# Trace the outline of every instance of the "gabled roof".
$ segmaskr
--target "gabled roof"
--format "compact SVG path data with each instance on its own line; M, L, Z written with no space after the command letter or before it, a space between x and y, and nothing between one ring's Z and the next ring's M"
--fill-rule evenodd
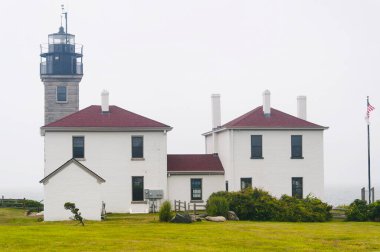
M54 122L48 124L42 127L42 129L67 128L73 128L77 127L86 128L102 128L106 127L119 128L149 128L166 129L170 131L171 127L162 123L156 121L134 113L113 105L109 106L109 112L103 113L100 106L96 105L93 105L86 108L62 118Z
M276 128L307 129L326 129L326 127L315 124L310 122L288 114L278 110L271 108L271 113L269 117L264 115L262 106L260 106L239 117L223 125L222 127L231 128L236 128L234 127L243 128L245 127L250 128Z
M67 167L68 167L69 164L73 163L77 165L77 166L85 171L90 175L97 179L100 183L104 183L105 181L104 179L88 168L78 161L76 159L72 158L66 162L58 168L52 172L40 181L40 183L44 183L61 171Z
M221 131L227 129L295 129L318 130L324 130L329 128L327 127L321 126L288 114L273 108L271 108L271 112L270 116L265 116L263 112L263 108L264 107L260 106L239 117L223 125L219 128L215 129L215 131ZM212 131L202 134L207 135L213 132Z
M167 157L167 172L171 174L224 174L224 169L218 155L216 154L168 154Z

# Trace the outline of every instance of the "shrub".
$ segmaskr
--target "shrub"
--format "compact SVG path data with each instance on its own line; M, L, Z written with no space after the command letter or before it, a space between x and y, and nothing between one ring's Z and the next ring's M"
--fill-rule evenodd
M368 206L366 201L357 199L349 205L347 212L347 220L350 221L367 221L369 217L370 212L369 211L369 206Z
M229 206L230 210L234 211L241 220L273 221L312 222L319 222L331 220L332 216L330 212L332 207L315 197L309 195L304 199L299 199L285 195L278 199L274 197L267 192L263 190L255 188L256 189L248 189L238 192L218 192L211 195L209 199L216 197L220 197L225 198Z
M250 188L240 192L234 192L230 194L230 199L229 203L230 205L230 209L236 213L240 219L245 220L256 220L263 221L274 220L278 219L278 216L280 209L277 199L272 196L267 192L263 190L257 188L253 189Z
M23 201L25 208L40 208L42 209L44 205L40 202L33 200L27 200L27 199Z
M307 207L312 214L312 217L313 221L320 221L318 222L324 221L328 221L332 219L332 215L331 210L332 210L332 206L327 204L328 203L323 202L319 199L313 196L309 195L304 199L304 202Z
M332 216L331 212L332 206L328 205L329 204L323 202L319 199L310 195L309 195L304 199L300 199L292 197L284 195L279 199L282 211L280 215L281 215L280 220L284 221L299 222L322 222L326 221L331 220Z
M229 208L228 203L226 198L221 196L214 196L212 197L211 197L207 200L206 211L208 215L215 216L222 216L227 217L228 212Z
M380 200L376 201L369 206L370 210L369 219L372 221L380 221Z
M164 201L160 207L159 212L159 220L162 222L168 222L172 219L173 215L171 209L171 205L170 201Z

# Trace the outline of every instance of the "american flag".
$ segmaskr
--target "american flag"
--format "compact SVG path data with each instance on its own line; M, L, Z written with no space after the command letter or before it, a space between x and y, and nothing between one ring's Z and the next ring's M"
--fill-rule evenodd
M374 107L368 103L367 106L367 118L369 118L370 114L370 112L374 110L376 108Z

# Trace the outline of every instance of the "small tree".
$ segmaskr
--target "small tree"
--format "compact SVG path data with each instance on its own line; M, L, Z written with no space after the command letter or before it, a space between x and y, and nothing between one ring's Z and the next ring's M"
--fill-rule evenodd
M79 221L82 226L84 226L84 222L83 218L80 213L78 208L76 208L75 203L67 202L64 204L64 208L67 210L70 210L74 215L73 219Z
M171 211L171 205L170 201L164 201L160 207L159 212L159 220L162 222L168 222L172 219L173 215Z

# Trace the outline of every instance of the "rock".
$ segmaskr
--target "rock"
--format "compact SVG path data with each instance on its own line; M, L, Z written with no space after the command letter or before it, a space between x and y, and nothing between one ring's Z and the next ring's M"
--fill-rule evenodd
M188 214L181 214L177 213L172 219L170 222L175 223L192 223L192 219L190 215Z
M37 216L43 216L44 215L44 211L42 211L35 214Z
M191 221L194 222L196 221L197 216L195 215L190 215Z
M207 216L205 219L209 221L216 222L225 222L226 220L226 218L222 216L214 216L216 217L211 216Z
M202 213L204 214L199 214L200 219L201 218L204 218L208 216L207 213Z
M200 216L195 215L191 214L193 215L190 215L192 222L199 222L203 220L199 217Z
M228 214L227 219L230 220L239 221L239 219L235 212L233 211L228 211Z

